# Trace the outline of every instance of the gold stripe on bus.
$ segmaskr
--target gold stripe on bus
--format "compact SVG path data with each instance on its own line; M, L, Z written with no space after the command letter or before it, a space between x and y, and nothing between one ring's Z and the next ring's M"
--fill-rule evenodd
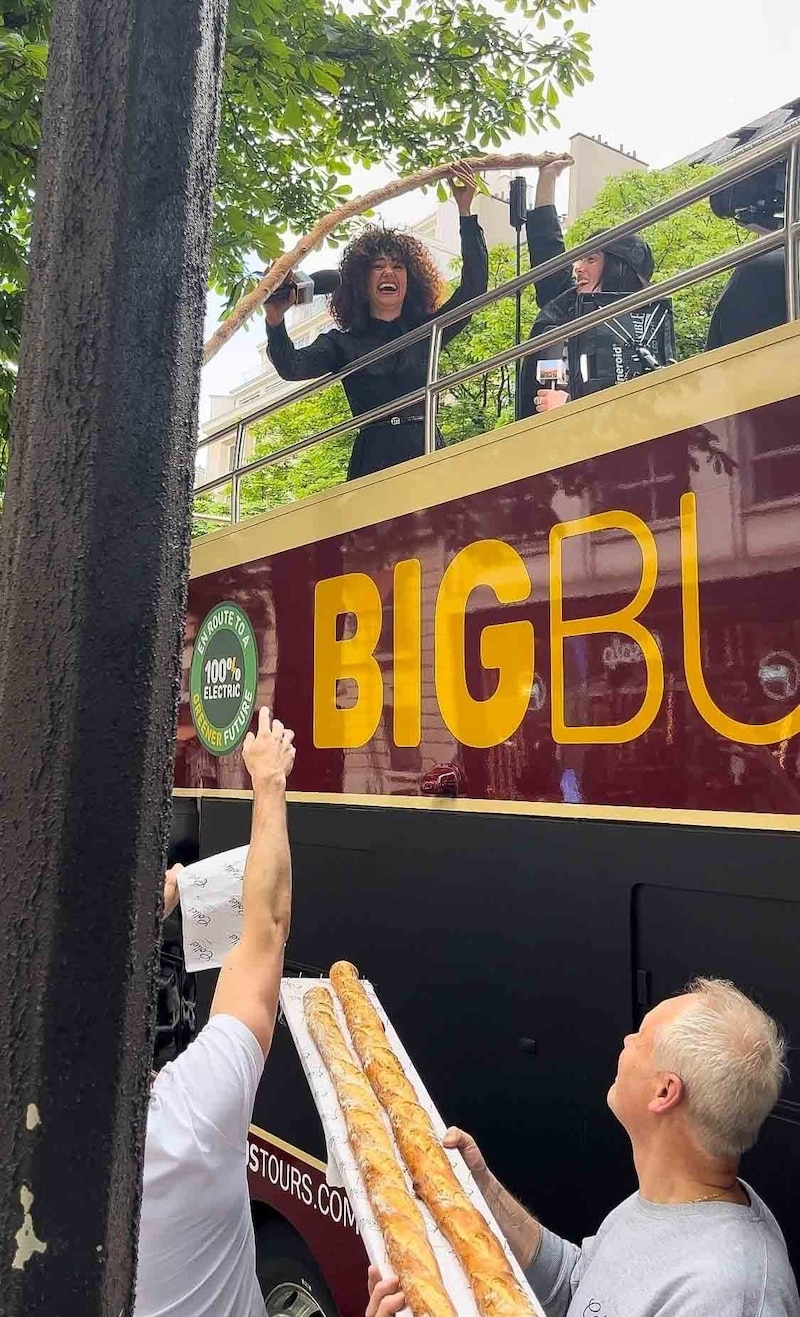
M264 1140L297 1159L324 1173L327 1169L326 1163L300 1149L276 1135L266 1131L252 1123L249 1128L249 1132Z
M195 578L432 507L533 476L796 395L800 386L800 321L792 323L571 403L568 411L557 410L522 420L489 433L274 510L201 538L192 547L191 576Z
M228 789L206 788L184 788L174 787L172 793L173 797L184 798L199 798L207 796L229 799L243 799L252 800L252 789Z
M286 794L289 803L361 806L370 808L427 810L436 812L475 813L621 822L675 824L718 828L800 832L800 814L784 814L647 807L490 800L347 793L291 792ZM174 796L215 799L252 800L252 791L206 788L174 788Z

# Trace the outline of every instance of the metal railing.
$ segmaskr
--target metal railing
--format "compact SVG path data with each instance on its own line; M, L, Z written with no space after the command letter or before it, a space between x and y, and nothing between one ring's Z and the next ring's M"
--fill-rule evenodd
M504 297L512 297L535 282L572 265L579 257L598 249L597 235L487 292L439 316L402 337L365 354L343 368L304 385L247 414L227 422L198 442L198 452L235 431L231 470L194 486L194 497L231 485L230 518L196 510L197 520L239 522L241 482L250 475L336 437L398 413L415 404L423 403L426 453L434 451L438 401L440 394L470 379L488 373L605 322L610 314L606 306L463 368L440 377L439 366L443 331ZM744 153L726 168L602 234L603 243L637 232L788 156L784 227L615 301L614 314L629 312L780 247L785 247L787 321L800 319L800 126L795 124L761 147ZM419 388L270 453L247 462L242 461L248 428L276 412L313 396L350 375L426 339L428 343L426 383Z

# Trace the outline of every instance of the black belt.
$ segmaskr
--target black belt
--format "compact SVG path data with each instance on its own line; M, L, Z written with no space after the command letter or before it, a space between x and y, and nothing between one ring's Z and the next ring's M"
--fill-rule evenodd
M425 418L424 415L414 415L396 414L370 423L370 426L383 425L388 424L394 426L398 426L408 424L417 424L424 423Z

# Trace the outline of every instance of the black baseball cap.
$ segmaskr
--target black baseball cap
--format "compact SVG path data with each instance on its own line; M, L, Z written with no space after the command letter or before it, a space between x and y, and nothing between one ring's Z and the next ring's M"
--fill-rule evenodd
M636 234L631 234L608 241L603 241L604 233L600 232L590 236L597 239L597 250L614 255L631 268L643 286L649 283L654 271L654 260L652 252L648 244Z

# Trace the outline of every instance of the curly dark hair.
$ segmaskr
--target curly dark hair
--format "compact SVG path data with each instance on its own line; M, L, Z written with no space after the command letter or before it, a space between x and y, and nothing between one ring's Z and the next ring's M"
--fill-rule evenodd
M434 312L443 300L444 282L427 247L417 238L397 230L371 225L346 246L339 268L341 283L331 298L331 311L336 324L345 331L364 332L369 321L369 304L367 296L367 278L373 262L382 254L404 263L407 273L407 290L403 306L403 317L407 324L415 325Z

